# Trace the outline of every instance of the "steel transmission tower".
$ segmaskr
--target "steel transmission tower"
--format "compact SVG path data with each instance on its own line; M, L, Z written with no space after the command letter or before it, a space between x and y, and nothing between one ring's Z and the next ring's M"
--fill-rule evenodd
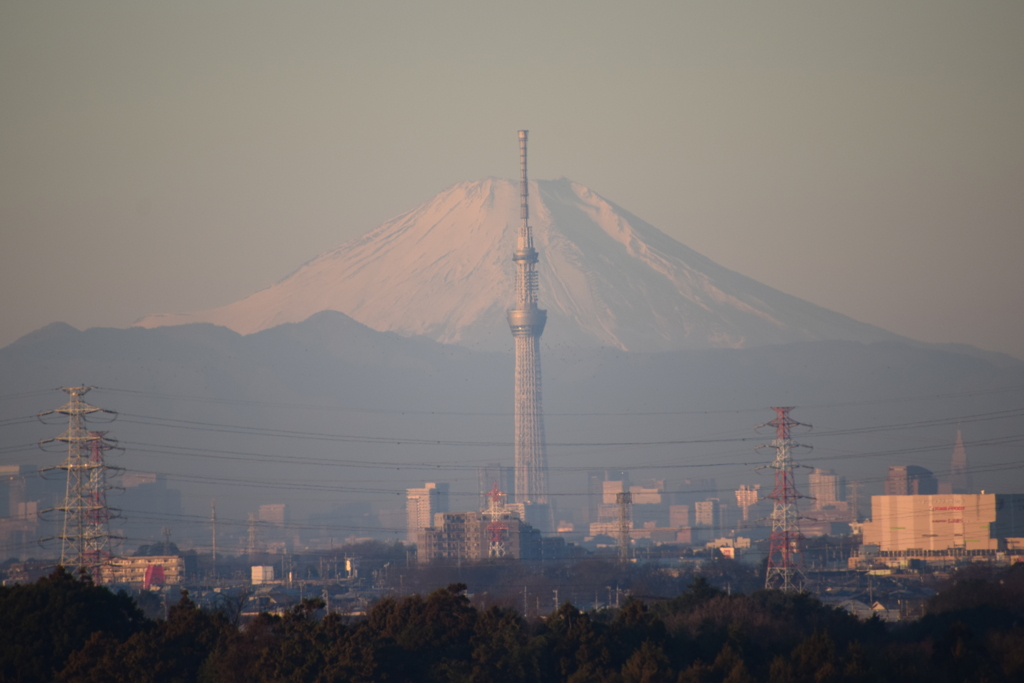
M776 437L770 445L775 449L776 456L774 461L769 467L775 470L775 488L768 498L775 501L771 518L772 526L765 584L766 589L779 589L785 592L801 591L805 582L799 545L801 539L797 506L797 500L801 497L796 490L793 471L794 465L791 453L792 449L801 445L791 442L790 429L795 426L811 427L795 421L788 416L793 407L772 407L777 414L777 418L759 427L770 426L776 428Z
M499 490L498 482L495 482L492 489L488 494L488 509L482 516L489 521L486 527L489 537L488 558L500 558L506 556L509 537L509 525L505 520L507 516L503 500L505 494Z
M109 521L115 516L107 503L107 491L111 488L107 483L107 472L123 469L107 465L104 460L104 452L118 447L115 440L107 438L106 432L86 430L86 416L96 413L103 413L113 417L117 413L95 407L81 399L93 386L61 387L70 397L69 402L57 409L39 414L40 419L56 414L68 416L68 427L60 436L39 442L41 446L57 442L67 444L67 459L60 465L42 470L64 470L67 474L66 494L62 503L53 510L63 513L62 531L58 537L62 542L60 563L67 568L85 568L97 583L102 582L111 556L111 541L117 538L109 532Z
M516 305L506 313L515 344L514 420L515 424L514 450L515 458L515 501L524 504L549 504L548 472L541 395L541 370L539 340L546 322L546 311L537 307L537 279L535 267L538 260L529 223L527 161L527 130L519 130L521 166L521 221L516 249L513 254L513 260L516 264Z

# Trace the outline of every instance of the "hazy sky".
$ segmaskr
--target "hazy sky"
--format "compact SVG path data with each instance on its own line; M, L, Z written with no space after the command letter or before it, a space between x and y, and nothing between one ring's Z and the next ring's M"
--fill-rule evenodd
M1024 357L1024 3L1004 2L544 2L59 2L10 0L0 4L0 346L53 321L89 326L126 326L146 314L204 309L228 303L277 281L311 258L411 208L458 181L518 174L517 128L530 128L532 177L566 176L596 191L721 264L809 301L922 341L967 343Z

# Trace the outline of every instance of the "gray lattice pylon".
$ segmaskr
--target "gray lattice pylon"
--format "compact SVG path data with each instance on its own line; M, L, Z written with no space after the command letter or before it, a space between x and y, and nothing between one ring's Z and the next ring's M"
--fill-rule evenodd
M78 386L60 388L69 395L69 401L59 408L40 414L40 418L55 414L65 415L68 419L68 428L57 437L41 441L40 445L57 442L67 444L67 457L61 464L44 470L64 470L67 474L65 498L54 510L63 513L60 537L61 543L61 564L71 569L86 569L97 583L103 580L104 568L111 557L109 524L112 514L106 499L108 467L102 454L114 447L113 442L107 439L104 432L92 431L86 428L86 416L100 412L114 415L113 411L106 410L90 405L81 398L94 387Z
M768 467L775 469L775 488L768 498L774 502L771 518L772 527L765 582L766 589L778 589L784 592L794 592L803 590L805 582L800 544L801 539L797 501L801 497L796 490L793 471L794 465L791 452L795 445L789 436L792 426L803 425L788 416L793 407L773 407L777 414L777 418L761 426L776 427L776 436L771 445L775 450L776 458Z

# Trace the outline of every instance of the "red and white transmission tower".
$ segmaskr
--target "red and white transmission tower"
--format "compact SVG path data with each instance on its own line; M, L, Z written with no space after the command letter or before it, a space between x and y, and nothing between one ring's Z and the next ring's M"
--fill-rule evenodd
M792 407L771 407L778 414L775 419L758 427L770 426L776 428L776 437L770 445L776 450L775 462L767 466L775 470L775 488L768 498L775 501L771 518L772 526L765 584L765 589L778 589L788 593L802 590L805 582L800 544L799 518L796 501L801 497L796 489L793 471L795 466L791 454L792 448L802 446L791 441L790 429L795 426L811 427L788 417Z
M482 514L489 521L486 527L489 537L488 558L500 558L506 556L509 532L508 515L505 509L504 500L505 494L499 490L498 482L494 482L493 488L487 495L489 499L488 509Z
M93 386L61 387L70 397L69 402L57 409L39 414L40 419L56 414L68 416L68 428L59 436L41 441L40 446L56 442L67 443L67 458L62 464L42 470L65 470L67 474L66 494L63 503L52 509L63 513L62 531L58 537L62 542L60 563L67 568L85 568L97 583L102 582L111 556L110 542L115 538L109 531L109 521L114 515L107 504L106 493L111 487L107 485L107 472L122 469L105 465L103 453L118 447L116 441L106 437L106 433L86 429L86 416L96 413L103 413L113 418L117 413L95 407L81 399Z

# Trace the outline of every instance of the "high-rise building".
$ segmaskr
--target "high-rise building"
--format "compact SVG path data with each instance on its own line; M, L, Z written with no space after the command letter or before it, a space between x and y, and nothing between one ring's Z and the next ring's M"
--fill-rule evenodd
M0 465L0 517L15 517L18 513L18 505L24 503L26 499L25 493L26 481L20 465Z
M26 474L30 469L22 465L0 465L0 550L4 557L26 557L36 547L39 503L28 500L27 493L28 488Z
M671 505L669 508L669 526L677 528L690 526L690 509L688 505Z
M831 470L816 468L808 475L809 481L809 493L813 501L813 509L823 509L834 507L839 503L845 503L846 495L846 483L845 478Z
M801 526L801 531L805 537L846 533L832 526L836 524L848 524L855 521L855 512L852 505L847 501L846 484L845 478L831 470L816 468L808 475L810 497L812 501L810 513Z
M608 480L603 482L602 487L602 505L617 505L617 495L629 491L628 482L617 480Z
M958 428L954 449L952 455L949 481L950 485L951 493L958 494L971 493L973 486L967 463L967 458L962 436L962 432Z
M707 479L680 479L667 482L666 487L669 492L669 503L677 505L691 505L695 502L719 495L718 485L714 478Z
M631 500L631 518L635 527L642 527L663 528L668 526L669 520L669 496L666 492L665 480L649 480L640 485L632 485L628 487Z
M888 476L885 483L885 495L930 495L938 493L938 483L931 471L919 466L890 466L888 470Z
M628 471L624 470L607 470L593 470L588 472L588 512L587 521L592 523L600 521L600 506L605 503L604 496L604 481L621 481L628 485L629 480Z
M749 521L750 513L750 508L756 506L760 500L760 485L756 484L752 488L742 484L735 492L738 507L742 512L742 521L745 522Z
M265 551L273 553L287 553L294 552L295 548L300 546L300 537L298 529L292 523L290 510L285 503L259 505L257 519L262 524L259 533Z
M407 540L412 543L420 543L423 530L431 527L436 513L448 511L449 484L428 482L422 488L407 488Z
M628 487L634 505L659 505L663 503L665 498L665 484L664 480L651 480L649 486L637 485Z
M169 488L166 475L146 472L132 471L123 473L121 480L121 490L112 491L111 504L123 512L112 522L126 538L157 538L167 520L181 519L183 513L181 491L173 488Z
M710 498L704 501L699 501L694 504L694 526L713 529L717 529L720 525L720 517L721 511L720 500L716 498Z
M286 504L266 504L259 506L258 517L259 521L268 524L279 527L283 527L290 521L289 514Z
M515 343L514 415L515 501L521 504L549 505L548 470L541 396L541 370L539 340L546 322L546 311L539 308L537 301L537 279L534 267L538 260L529 223L527 162L527 131L522 129L519 133L521 165L521 223L513 259L516 265L516 303L506 314Z

